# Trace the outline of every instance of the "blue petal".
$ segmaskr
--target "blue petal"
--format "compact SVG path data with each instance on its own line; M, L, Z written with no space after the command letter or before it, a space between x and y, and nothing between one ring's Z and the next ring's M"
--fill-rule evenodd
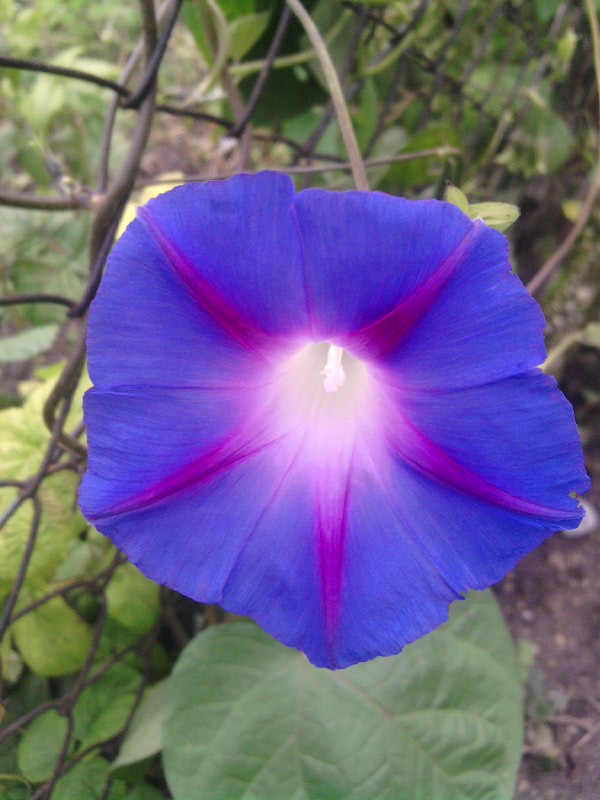
M223 587L238 559L240 552L254 529L260 522L279 482L281 470L285 472L287 453L272 447L268 452L255 453L188 485L183 485L154 499L145 495L139 496L123 510L104 509L99 517L92 517L102 532L109 536L146 575L202 602L219 602L222 598ZM287 518L281 545L288 545ZM292 583L287 588L293 592Z
M507 239L481 222L474 223L452 205L435 201L412 202L376 193L368 194L351 192L341 195L321 190L308 190L297 195L295 208L302 240L309 300L316 330L321 336L343 346L358 357L389 364L397 378L416 388L437 388L473 385L523 372L541 364L546 355L543 340L544 318L536 302L530 297L517 277L510 274Z
M391 389L398 407L418 430L454 460L500 490L541 505L564 510L568 514L578 509L577 502L568 495L572 492L584 493L589 490L590 483L584 467L581 446L571 406L558 389L554 378L534 370L525 374L474 387L441 392L407 391L403 386ZM568 517L562 520L563 527L575 527L579 520L577 516L569 522Z
M189 183L151 201L141 209L141 216L156 239L175 249L189 266L190 282L199 281L196 298L201 305L206 301L202 295L208 290L246 320L247 324L271 336L292 335L308 330L307 304L300 244L291 210L294 199L294 187L290 177L268 172L254 176L240 175L226 181L203 183Z
M468 589L488 587L555 529L576 525L582 513L568 494L588 486L572 414L553 382L531 369L544 358L541 312L508 268L506 239L446 204L429 201L414 203L377 194L303 192L294 200L290 180L270 174L205 185L189 185L149 203L117 244L92 313L89 338L90 368L95 387L84 400L90 450L80 501L85 514L149 576L199 600L252 616L282 642L303 649L317 666L341 667L378 655L394 653L444 620L449 603ZM324 393L322 374L328 346L305 344L324 340L346 347L362 364L346 357L346 382L335 395Z
M219 603L232 612L252 616L274 636L309 653L316 663L327 664L324 619L314 529L315 517L305 470L297 465L302 436L241 454L224 469L216 469L189 484L185 482L156 497L144 491L148 481L160 483L164 465L152 468L153 445L120 461L139 461L130 468L135 481L115 493L114 486L128 478L126 464L120 465L118 448L98 430L94 436L111 449L105 461L92 451L92 464L81 489L81 504L86 514L147 576L201 602ZM180 448L183 431L173 434L162 432L156 438L156 458L168 464L170 454ZM120 501L137 487L143 490L112 510L107 499ZM130 430L141 428L136 418L141 408L131 407ZM186 426L190 439L198 438L196 426ZM124 404L118 426L122 426L128 410ZM109 467L115 468L112 484L106 471ZM180 401L175 410L183 411Z
M414 388L439 390L474 386L527 372L543 363L546 353L544 339L545 320L538 304L528 293L518 277L512 273L508 257L508 243L505 236L477 222L481 232L435 302L404 339L401 346L385 362L394 372L394 379Z
M434 201L414 202L378 193L336 193L317 189L299 192L294 208L302 241L309 300L318 335L325 339L343 338L381 319L425 283L457 248L473 226L472 222L454 206Z
M247 388L176 388L147 386L142 388L126 387L111 389L92 389L84 396L84 409L88 439L88 467L80 491L80 505L88 519L96 519L165 481L171 476L192 468L247 419Z
M361 660L399 652L404 646L432 630L447 619L449 604L472 588L483 589L498 581L528 553L556 529L556 525L526 517L488 504L420 474L417 470L397 462L394 470L385 473L385 486L366 482L353 493L349 513L350 525L345 545L344 581L339 633L338 666L343 667Z
M184 185L150 202L126 231L112 253L98 295L92 306L88 336L89 368L93 383L101 388L122 385L195 386L251 377L258 363L264 363L280 338L305 336L309 327L299 241L289 208L293 200L293 185L287 177L268 174L252 178L243 175L231 181Z

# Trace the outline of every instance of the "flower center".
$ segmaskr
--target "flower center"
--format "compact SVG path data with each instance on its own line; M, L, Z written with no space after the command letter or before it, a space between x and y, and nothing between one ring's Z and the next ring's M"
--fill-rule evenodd
M371 392L371 383L366 366L341 347L327 342L314 342L306 345L292 354L284 356L269 380L264 385L264 393L259 402L268 412L274 424L281 422L282 429L289 429L309 423L317 426L323 441L329 441L332 430L344 426L353 428L357 413L365 411L365 403ZM337 390L343 386L343 391Z
M342 363L343 349L335 345L330 345L328 350L326 364L324 368L319 373L326 378L324 379L323 386L326 392L330 393L334 392L345 383L346 375Z

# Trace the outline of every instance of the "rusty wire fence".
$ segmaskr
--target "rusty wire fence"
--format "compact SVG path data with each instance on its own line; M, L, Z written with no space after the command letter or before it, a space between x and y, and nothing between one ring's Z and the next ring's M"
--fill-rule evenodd
M0 526L4 526L24 504L32 508L30 528L13 585L1 611L0 639L22 618L57 597L68 599L83 589L97 600L92 642L84 664L67 689L0 726L0 744L16 737L43 713L53 708L67 720L66 733L53 774L38 787L28 789L31 800L50 799L59 779L95 750L111 759L117 752L151 674L151 653L156 641L167 640L172 651L182 647L189 638L194 611L190 602L164 589L161 594L162 612L151 630L98 664L98 649L106 622L106 588L124 557L116 553L111 564L96 574L62 584L27 605L18 604L45 510L39 489L50 476L63 470L82 475L86 457L82 425L70 430L67 421L75 392L85 368L86 320L125 208L133 191L153 180L140 169L155 120L173 117L188 119L190 137L199 130L212 132L215 153L227 142L227 157L184 177L198 180L258 169L254 147L259 142L264 153L282 144L288 162L278 168L295 175L305 184L328 174L342 181L352 165L320 145L336 114L331 101L319 106L320 122L304 142L254 123L254 113L269 82L286 33L294 18L288 6L277 4L278 21L261 68L244 97L224 64L220 78L229 100L230 113L222 117L203 111L199 104L165 102L160 68L183 5L182 0L165 0L157 8L152 0L139 0L140 34L117 81L51 63L0 55L0 69L47 73L58 83L83 82L96 85L106 98L104 128L96 163L96 185L70 185L54 195L0 189L0 205L47 212L72 211L91 216L87 286L78 298L41 292L3 296L1 307L51 303L64 308L65 318L77 334L65 364L42 410L50 438L36 471L25 480L0 479L0 486L16 489L16 499L2 511ZM423 0L411 4L411 19L403 25L391 24L385 7L349 2L341 4L352 16L352 34L337 66L347 102L352 111L369 70L384 72L389 85L362 153L368 173L389 164L413 164L426 158L436 179L425 189L411 190L413 194L443 197L447 181L470 179L481 198L520 187L524 178L496 157L500 152L522 144L522 123L530 112L531 101L552 70L552 48L570 27L581 35L576 58L571 67L578 92L562 98L568 107L591 108L595 90L592 60L583 8L576 2L561 3L541 36L529 4L506 0L477 4L475 17L470 0L445 4ZM73 709L82 692L133 652L142 660L142 678L133 704L118 736L72 754L74 732ZM477 118L466 139L379 156L378 145L391 125L410 108L414 108L413 131L426 131L436 123L460 128L466 118ZM136 114L125 157L116 171L111 168L112 140L119 114ZM498 53L486 87L474 80L500 25L506 29L504 53ZM533 289L540 290L574 243L578 230L569 242L563 242L533 279ZM358 69L357 57L363 42L377 42L377 52L368 65ZM505 73L517 64L517 75L506 89ZM10 711L9 687L2 686L0 699ZM572 169L586 181L585 165L575 161ZM101 798L108 798L112 786L109 778ZM596 197L593 193L586 212L588 217ZM515 56L526 48L527 58Z

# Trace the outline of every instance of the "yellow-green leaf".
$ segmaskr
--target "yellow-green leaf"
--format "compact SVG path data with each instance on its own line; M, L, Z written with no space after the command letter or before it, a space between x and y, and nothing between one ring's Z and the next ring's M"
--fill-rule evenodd
M520 214L518 207L511 204L499 202L485 202L487 203L470 204L468 208L468 215L473 219L480 218L485 224L502 232L509 228L518 218Z
M42 511L35 545L26 575L26 585L34 582L38 585L50 579L57 567L65 557L69 542L85 528L85 522L75 503L75 493L79 478L72 473L62 472L48 476L39 488L38 497ZM20 566L30 534L34 511L33 501L29 500L24 502L4 526L0 540L0 603L7 596ZM0 508L5 509L17 498L17 490L11 487L0 488Z
M50 438L50 434L44 423L43 416L44 406L63 368L64 364L56 364L39 371L38 375L43 376L44 380L34 380L25 382L20 385L21 392L26 396L22 406L0 410L0 460L3 477L19 480L26 480L36 474ZM82 418L82 402L83 394L92 383L85 372L75 393L65 427L66 431L75 426Z
M118 567L113 576L107 588L108 615L129 630L140 634L150 629L160 614L159 599L159 585L144 577L135 566L128 562Z
M446 201L456 206L465 213L468 213L469 203L466 195L456 186L452 184L449 184L446 192Z
M17 646L24 660L36 674L49 677L60 676L76 672L82 667L92 642L92 630L61 597L57 597L28 613L12 625L11 629ZM27 592L22 594L22 605L35 600L35 596Z

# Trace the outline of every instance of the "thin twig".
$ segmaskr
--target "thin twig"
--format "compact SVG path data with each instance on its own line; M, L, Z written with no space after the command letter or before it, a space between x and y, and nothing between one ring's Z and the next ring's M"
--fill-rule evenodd
M113 244L120 221L124 204L121 208L117 210L113 223L106 233L105 237L101 245L100 250L92 267L87 287L80 301L68 312L68 316L74 318L82 317L87 311L98 290L101 280L105 264Z
M108 172L113 129L119 104L119 96L115 95L111 100L105 117L98 164L97 193L105 193L108 182ZM143 37L138 43L127 61L119 79L119 84L125 87L132 75L139 60L144 53L144 42ZM160 25L170 5L169 0L164 0L156 15L157 25Z
M0 56L0 68L16 69L22 71L31 71L45 73L78 80L96 85L102 88L109 89L124 97L128 97L130 93L116 82L80 70L49 64L32 59L24 59L5 56Z
M397 163L409 162L426 158L436 158L459 157L463 155L461 149L451 146L442 146L413 152L401 153L396 155L365 160L363 165L367 168L389 165ZM347 162L323 164L314 164L303 166L269 167L269 171L283 174L296 175L314 174L339 171L348 172L352 171L353 167L351 163ZM163 178L159 177L146 179L136 184L136 189L154 185L169 184L173 182L173 178ZM213 176L206 174L184 174L182 180L187 182L213 180ZM240 174L239 170L219 174L219 180ZM246 170L244 174L252 175L262 171L258 170Z
M34 513L28 538L24 552L19 566L19 570L11 588L11 591L5 604L0 622L0 642L11 622L11 616L22 588L37 539L41 517L41 504L38 498L32 494L31 499L34 505Z
M91 196L86 194L74 194L62 196L41 196L37 195L6 191L7 192L0 192L0 206L9 206L14 208L29 209L33 209L43 211L58 211L67 210L92 209Z
M74 300L61 295L38 293L22 294L5 297L0 298L0 306L5 307L24 304L55 304L64 305L69 308L73 308L76 304Z
M598 149L597 162L587 194L575 223L559 247L527 284L527 288L532 295L536 294L552 275L575 244L586 225L592 212L600 191L600 129L597 134L598 138ZM585 0L592 38L594 68L598 98L599 114L600 112L600 34L596 10L593 0Z
M29 613L46 604L57 597L62 597L78 589L85 589L92 594L97 594L105 589L108 582L114 573L115 567L112 562L109 567L88 578L73 581L50 592L24 607L18 612L11 616L10 624L14 623ZM115 558L116 566L126 562L126 557L120 552Z
M144 76L138 89L132 94L128 98L121 106L125 109L138 108L141 103L146 97L155 80L160 64L166 50L169 39L179 14L183 0L173 0L171 12L166 20L164 28L153 51L152 55L148 62Z
M291 11L289 7L285 6L282 12L274 35L260 72L253 87L250 97L246 105L245 112L239 121L229 133L230 136L237 138L242 134L253 115L263 90L272 71L274 62L281 47L291 19Z
M454 44L460 32L470 4L471 0L464 0L458 10L456 19L451 34L445 42L441 52L437 58L437 68L435 74L432 88L426 105L420 118L418 127L420 130L425 128L430 117L434 101L440 89L443 78L443 67L448 53L450 49Z
M26 500L31 499L34 504L34 514L30 528L30 532L22 559L8 599L5 604L0 624L0 642L11 621L11 615L17 602L19 594L25 580L27 570L32 556L41 517L41 507L36 495L49 467L52 462L56 445L59 440L70 406L71 399L69 395L64 401L62 408L52 427L51 436L37 473L32 479L22 486L21 492L17 500L13 502L0 521L0 529L11 518Z
M363 33L368 21L368 17L367 8L363 8L358 14L353 34L346 52L345 60L341 68L339 76L340 84L343 87L352 69ZM330 99L319 124L309 139L306 144L306 148L312 152L317 146L321 140L327 129L335 112L332 99ZM351 99L351 91L347 90L344 95L347 102ZM356 86L352 88L355 91L360 87Z
M79 339L66 364L44 405L43 414L44 421L49 430L55 430L56 410L62 402L61 417L64 413L64 408L69 407L78 384L85 362L85 328L79 332ZM87 453L86 449L77 441L73 439L64 432L61 425L55 440L76 457L85 458Z
M322 36L307 11L299 0L285 0L300 21L316 53L325 76L335 108L338 121L352 168L353 177L357 189L368 192L369 186L362 158L338 76Z
M235 123L230 120L209 113L183 107L174 106L169 104L157 103L154 109L159 112L210 123L226 129L227 133L234 128ZM306 150L305 146L286 136L274 133L262 133L253 131L253 139L269 143L282 143L299 153L301 157L308 158L314 156ZM318 152L315 157L332 162L343 162L342 157Z
M141 106L136 126L127 155L119 173L114 180L94 221L90 238L90 268L92 270L103 244L107 231L113 224L117 211L125 202L131 189L149 135L155 96L155 80L151 89ZM156 24L153 0L140 0L143 9L144 49L147 63L151 58L156 44Z

